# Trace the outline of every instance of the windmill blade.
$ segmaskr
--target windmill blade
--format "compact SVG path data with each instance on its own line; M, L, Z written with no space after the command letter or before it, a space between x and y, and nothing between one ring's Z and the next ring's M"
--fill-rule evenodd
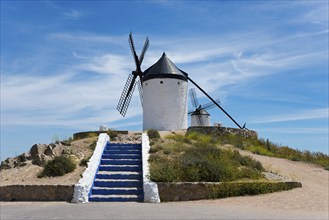
M137 54L135 48L133 40L132 32L130 32L128 40L130 45L131 51L134 58L135 63L136 67L136 70L139 75L141 73L140 62L139 62Z
M215 103L211 102L208 103L203 105L201 105L201 109L206 110L206 109L210 109L216 107ZM217 99L214 101L220 105L220 101L221 100Z
M138 88L139 92L139 94L142 107L143 105L143 94L142 85L140 80L138 80L137 83Z
M124 116L125 116L129 105L134 91L136 85L135 80L137 76L138 75L133 75L129 74L128 77L127 81L124 88L121 96L117 106L117 110Z
M148 37L147 37L144 44L142 51L139 57L139 64L141 65L143 61L145 54L149 46L149 41Z
M190 94L190 98L193 106L196 110L199 106L199 102L198 102L195 90L195 88L191 88L189 92Z
M208 95L205 91L190 78L187 73L181 70L180 70L188 79L193 85L194 85L209 98L212 102L226 114L240 129L243 129L234 119L231 115L226 112L219 104L215 102L215 100Z

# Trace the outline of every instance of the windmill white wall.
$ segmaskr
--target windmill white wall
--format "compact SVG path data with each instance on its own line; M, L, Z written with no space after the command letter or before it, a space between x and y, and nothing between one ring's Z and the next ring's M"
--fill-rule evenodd
M150 129L163 130L174 130L187 129L188 125L187 120L188 109L187 104L187 94L188 86L187 81L182 80L174 78L154 78L143 82L143 129L146 130Z
M209 114L207 115L191 115L191 127L206 126L211 126L210 116ZM202 123L200 126L200 121L202 121ZM200 119L198 118L201 117Z

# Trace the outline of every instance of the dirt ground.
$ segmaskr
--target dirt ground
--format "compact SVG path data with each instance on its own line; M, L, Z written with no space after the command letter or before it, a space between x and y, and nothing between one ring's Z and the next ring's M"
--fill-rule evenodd
M81 177L80 175L82 174L86 167L81 166L77 165L77 167L74 171L63 176L55 177L49 177L37 178L37 176L43 169L43 167L31 164L31 161L27 161L27 165L20 167L13 168L9 169L5 169L0 171L0 186L11 185L73 185L78 182ZM89 147L91 143L98 138L87 138L82 140L73 141L71 144L71 148L82 153L86 158L91 157L92 151Z

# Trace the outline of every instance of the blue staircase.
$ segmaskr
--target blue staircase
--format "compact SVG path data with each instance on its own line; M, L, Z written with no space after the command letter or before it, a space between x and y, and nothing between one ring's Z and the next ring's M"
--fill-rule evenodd
M89 202L128 202L133 201L138 202L142 202L144 197L143 192L142 162L141 144L118 144L108 143L104 150L98 170L96 174L93 186L89 198Z

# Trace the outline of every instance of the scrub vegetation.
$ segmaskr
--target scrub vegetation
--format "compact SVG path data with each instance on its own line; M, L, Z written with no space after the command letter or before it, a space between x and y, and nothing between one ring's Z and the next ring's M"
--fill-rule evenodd
M327 170L329 170L329 156L321 152L311 152L308 150L301 151L297 149L293 149L286 146L281 146L272 142L267 139L244 138L244 137L229 134L218 138L217 137L217 141L221 144L230 144L234 146L243 150L247 150L252 152L256 154L288 159L294 161L300 161L314 164L322 167Z
M168 136L165 140L156 142L152 145L150 153L150 168L151 180L157 182L217 182L224 181L247 180L256 180L263 179L262 172L264 169L261 164L261 163L247 156L243 156L236 150L228 150L220 149L215 141L210 135L192 133L185 136L181 135L176 135Z
M271 142L268 140L252 138L245 138L241 136L230 134L224 135L208 134L197 132L190 132L185 135L174 135L168 136L164 139L152 139L150 154L150 175L152 181L159 182L213 182L251 180L264 180L262 173L264 170L261 163L247 156L242 156L237 150L225 149L221 146L228 144L244 150L250 151L256 154L289 159L295 161L301 161L315 164L323 167L328 170L329 168L329 156L320 152L311 153L310 151L301 151L284 146L280 146Z
M52 177L58 176L62 176L75 170L76 166L76 165L70 158L63 156L60 156L56 157L52 160L47 162L43 170L38 176L39 178L47 176Z

